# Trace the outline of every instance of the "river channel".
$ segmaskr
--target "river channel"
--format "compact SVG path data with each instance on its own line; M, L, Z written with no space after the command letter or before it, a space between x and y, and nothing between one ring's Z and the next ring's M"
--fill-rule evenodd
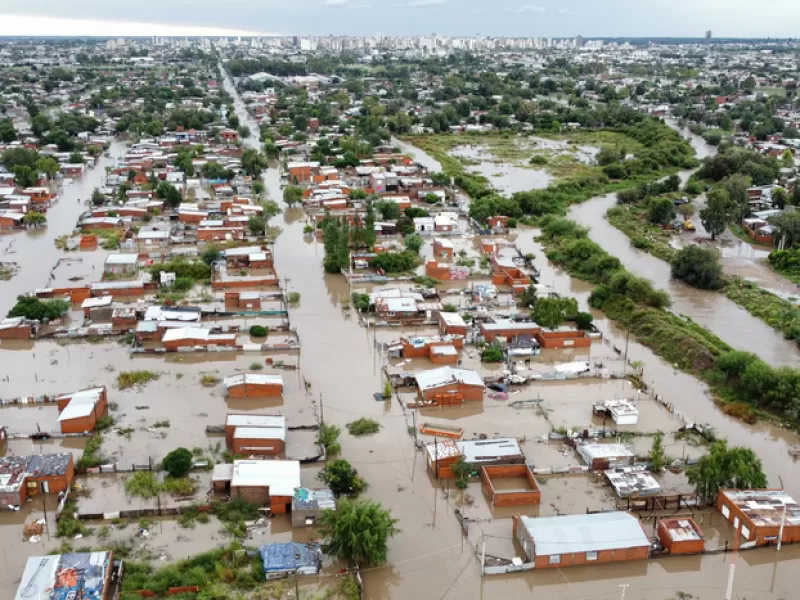
M324 274L321 264L324 252L321 244L302 237L303 213L293 208L273 220L284 228L276 243L276 265L281 277L290 277L289 290L301 293L300 305L291 312L292 325L297 328L302 345L301 369L314 395L323 398L325 422L343 425L363 415L378 419L382 426L380 434L361 439L342 434L343 456L352 462L370 484L366 496L391 508L402 531L390 541L389 565L364 571L366 598L473 599L505 598L511 600L535 597L545 600L575 599L616 600L625 584L627 600L674 600L680 591L698 600L719 600L724 594L733 554L671 559L480 578L474 547L483 534L510 537L507 519L498 521L463 503L461 494L436 487L427 474L422 455L416 452L407 429L411 422L396 402L374 402L372 394L381 389L382 355L374 343L398 338L400 331L373 332L359 327L354 314L341 308L341 300L351 293L343 277ZM732 443L753 447L763 459L771 484L778 485L780 476L789 491L800 497L800 478L786 448L799 441L793 434L765 425L748 426L722 414L713 404L703 384L666 364L644 347L631 340L630 358L644 362L645 379L689 417L710 424ZM779 554L772 549L744 553L738 558L733 597L739 600L789 600L800 583L793 560L800 558L800 546L788 546ZM438 418L453 419L470 431L517 435L538 433L535 416L485 401L481 409ZM517 241L524 252L535 252L544 283L554 286L558 292L575 296L584 308L592 287L547 264L531 230L520 230ZM589 492L571 490L554 481L548 483L551 496L540 508L542 514L554 514L554 507L573 503L581 513L591 501ZM576 395L575 388L544 386L530 393L554 402L567 401ZM486 519L469 526L469 540L465 540L452 512L458 505L469 515ZM597 323L613 345L624 346L625 334L599 314ZM527 443L525 449L530 461L538 464L547 459L547 444ZM712 520L702 524L711 538L723 526ZM241 122L255 130L241 103L236 103ZM478 484L466 490L484 504ZM414 148L416 160L436 161ZM278 200L280 189L269 188L270 196ZM490 544L508 541L489 537ZM593 226L603 220L601 211Z

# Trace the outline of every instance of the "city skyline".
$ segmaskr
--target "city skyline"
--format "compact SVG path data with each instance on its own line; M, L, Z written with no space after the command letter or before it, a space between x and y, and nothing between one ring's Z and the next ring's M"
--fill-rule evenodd
M0 36L22 35L28 36L267 35L373 35L377 30L388 36L437 34L448 36L570 37L581 34L585 37L701 37L711 28L717 37L792 37L798 33L792 24L800 18L800 5L790 0L729 0L681 0L663 5L631 5L625 0L609 0L603 4L580 0L557 2L550 0L502 0L488 9L486 3L470 0L399 0L389 3L378 3L371 0L313 0L301 2L278 0L262 3L251 0L229 0L224 13L218 11L219 4L204 0L196 0L190 13L184 4L144 0L132 5L113 0L103 3L92 0L76 0L67 5L57 0L39 0L33 4L22 0L6 0L0 19Z

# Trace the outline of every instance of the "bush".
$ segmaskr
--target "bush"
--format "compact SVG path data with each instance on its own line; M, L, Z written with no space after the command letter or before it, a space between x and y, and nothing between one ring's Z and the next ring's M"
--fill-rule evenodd
M408 250L400 252L380 252L372 261L372 266L387 273L392 273L408 271L414 268L417 264L419 259L416 253Z
M547 156L542 154L533 155L529 161L530 165L547 165L549 161Z
M340 428L334 425L321 424L317 437L317 442L324 447L328 455L337 454L341 453L341 447L338 441L339 436L341 432Z
M249 330L249 334L253 337L265 337L268 335L268 331L267 327L259 325L252 325Z
M302 295L298 292L290 292L288 295L288 302L292 304L294 304L299 303L301 296Z
M575 322L578 329L582 330L586 330L590 328L593 321L593 317L590 313L582 312L578 312L575 317Z
M356 436L361 436L370 435L376 433L380 430L380 424L376 421L372 419L362 417L355 421L347 424L347 427L350 434Z
M458 308L454 305L449 303L447 303L442 306L441 311L442 312L454 313L458 312Z
M207 387L214 387L220 382L220 378L212 374L207 373L202 375L201 376L200 381L202 386Z
M671 269L672 277L679 279L692 286L702 289L718 289L724 285L722 270L717 253L711 249L703 248L697 245L690 245L679 251L672 262Z
M171 477L178 478L184 477L190 470L193 463L193 455L188 449L181 447L170 452L162 461L162 466L168 473Z
M134 371L124 371L119 373L117 377L117 385L120 390L127 389L136 386L143 385L151 381L157 380L161 376L157 373L145 370L138 370Z
M345 459L338 459L328 463L318 474L318 478L327 484L335 496L354 496L360 493L366 486L365 482L360 478L356 469Z
M13 308L8 313L8 317L22 317L41 321L45 319L53 320L59 318L70 309L70 304L67 300L59 299L47 300L43 301L31 296L21 296L17 296L17 302Z
M503 351L498 347L493 345L483 350L481 354L481 360L484 362L493 363L502 362L504 359L504 355Z

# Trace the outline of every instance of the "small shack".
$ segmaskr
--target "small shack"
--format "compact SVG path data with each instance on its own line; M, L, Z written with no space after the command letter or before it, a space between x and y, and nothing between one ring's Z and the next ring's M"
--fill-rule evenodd
M229 487L231 498L240 498L245 501L258 506L269 506L272 514L280 514L285 513L289 510L295 490L300 487L300 461L282 460L238 460L233 463Z
M481 478L484 489L492 506L513 506L529 504L539 505L541 500L541 490L534 476L532 468L528 465L522 464L511 464L509 465L485 465L481 467Z
M320 544L312 542L305 543L292 542L264 544L259 548L265 573L266 580L286 577L293 574L302 575L316 575L320 571L322 554Z
M657 531L657 535L665 551L672 555L691 554L699 554L703 552L704 548L704 536L702 531L698 525L689 517L675 519L663 519L658 522Z
M576 450L591 470L604 470L621 467L629 466L633 464L634 454L623 445L612 443L607 444L588 442L579 442L576 446Z
M72 393L59 395L56 399L59 412L58 422L62 433L67 434L77 434L93 432L97 422L104 414L107 408L107 392L105 386L101 387L82 390Z
M327 488L316 488L312 489L303 487L296 490L292 500L291 513L292 527L302 527L313 526L318 518L324 510L335 510L336 506L335 498L332 491Z
M246 373L232 376L225 378L223 383L227 391L227 395L232 398L251 398L280 397L283 392L283 381L281 375L267 374Z
M287 428L284 415L265 415L229 414L226 419L225 431L227 447L235 454L249 456L258 455L276 455L284 452Z

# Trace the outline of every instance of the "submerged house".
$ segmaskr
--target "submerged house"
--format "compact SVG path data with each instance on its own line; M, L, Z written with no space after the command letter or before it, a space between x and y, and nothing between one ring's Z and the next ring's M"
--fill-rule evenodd
M723 489L718 492L716 506L720 513L729 521L740 536L740 545L762 546L776 544L783 523L782 543L794 543L800 541L800 507L794 499L783 490L768 489L742 490Z
M13 600L105 600L111 598L111 579L113 568L112 552L101 551L88 553L73 553L60 555L34 556L28 559Z
M446 366L435 369L415 372L415 376L418 393L418 397L423 400L431 400L439 404L454 404L466 401L483 401L485 385L480 375L474 371Z
M540 569L648 559L651 543L640 520L628 512L610 512L542 517L514 516L514 536L523 548L526 561L534 564L536 569Z
M451 467L461 459L466 463L475 467L476 472L483 466L490 465L505 465L524 464L525 457L516 438L499 438L483 440L466 440L456 441L449 439L432 442L426 445L427 470L436 479L442 478L447 479L456 477Z
M79 434L93 431L97 422L105 413L107 406L107 391L105 386L101 387L82 390L72 393L59 395L56 399L59 412L58 422L62 433L69 434Z
M269 506L273 514L287 513L290 508L296 489L300 488L300 461L284 460L237 460L230 464L220 464L215 466L212 476L212 483L215 491L229 491L231 498L240 498L246 502L260 506Z
M320 544L312 542L307 543L292 542L264 544L259 547L266 579L275 579L289 576L293 574L302 575L316 575L320 571L322 554Z
M0 506L8 505L21 506L28 498L42 494L56 494L67 491L75 476L74 460L72 454L66 453L23 456L8 456L0 458Z

